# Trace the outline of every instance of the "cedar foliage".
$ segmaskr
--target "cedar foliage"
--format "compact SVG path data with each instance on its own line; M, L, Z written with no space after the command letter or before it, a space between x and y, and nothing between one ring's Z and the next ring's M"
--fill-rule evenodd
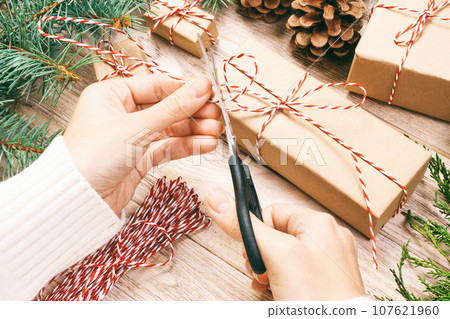
M397 290L406 301L450 301L450 268L441 266L430 258L423 259L412 256L409 251L408 247L410 240L408 240L407 244L402 247L402 253L400 261L396 269L390 269L397 285ZM430 176L437 182L438 188L435 194L434 201L434 205L444 217L445 225L429 219L425 220L418 216L413 214L410 210L401 213L406 216L407 223L416 231L433 244L435 248L447 261L450 266L450 209L449 205L450 201L450 171L445 165L437 153L431 160L429 164ZM426 297L418 297L412 292L408 290L402 272L405 262L410 262L415 268L424 268L427 272L427 278L418 275L418 279L423 286ZM374 297L379 300L392 300L391 298L379 297Z

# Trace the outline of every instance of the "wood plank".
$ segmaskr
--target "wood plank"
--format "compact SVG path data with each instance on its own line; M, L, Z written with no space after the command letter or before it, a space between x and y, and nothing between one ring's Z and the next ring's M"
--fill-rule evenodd
M252 290L250 278L207 251L188 238L183 238L175 242L175 257L169 264L163 267L150 269L142 268L137 268L130 271L120 280L107 297L106 300L226 300L272 300L270 292L259 293ZM170 252L166 249L152 261L159 262L166 260Z

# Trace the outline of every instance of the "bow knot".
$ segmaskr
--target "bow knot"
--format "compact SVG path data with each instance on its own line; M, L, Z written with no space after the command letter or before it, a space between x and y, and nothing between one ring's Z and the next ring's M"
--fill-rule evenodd
M193 19L194 17L201 18L206 20L213 21L213 17L201 13L194 10L195 6L202 0L196 0L190 3L189 0L184 0L184 2L178 5L174 5L167 2L163 0L155 0L152 5L155 6L161 5L171 10L167 13L160 16L153 16L151 13L151 5L149 8L148 17L156 22L149 31L149 36L154 30L154 29L169 18L178 15L179 17L175 23L170 27L169 32L169 40L171 44L174 44L173 37L173 33L176 26L184 19L189 22L194 24L203 30L210 38L212 43L216 43L214 37L210 31L207 28L197 21Z
M435 19L445 21L450 21L450 18L437 16L437 12L450 4L450 0L447 0L438 5L436 4L436 0L429 0L425 9L421 11L404 7L394 6L395 5L377 4L372 9L372 13L377 8L383 8L391 10L405 11L418 14L417 19L394 36L393 41L398 45L403 45L407 46L406 50L398 67L393 84L388 102L388 104L392 104L397 85L398 80L404 64L414 43L420 36L424 28L427 19ZM408 32L412 32L407 40L400 40L401 36Z

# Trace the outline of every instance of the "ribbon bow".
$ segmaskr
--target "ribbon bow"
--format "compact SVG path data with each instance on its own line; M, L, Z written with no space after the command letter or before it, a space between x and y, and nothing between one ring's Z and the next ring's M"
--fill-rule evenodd
M122 50L115 51L113 44L106 40L102 40L97 43L97 48L101 49L101 45L105 43L108 47L108 50L112 52L116 52L120 54L118 57L116 54L111 55L111 59L109 59L104 55L100 54L97 50L96 52L99 56L101 60L109 65L115 70L107 74L97 81L99 82L114 76L115 75L119 75L123 78L128 77L132 77L133 75L130 71L134 68L143 65L145 65L145 61L141 61L125 66L125 62L124 56L126 56Z
M309 76L309 73L305 73L301 79L295 85L286 98L281 97L268 87L256 79L258 70L258 65L255 56L242 53L231 57L223 62L224 85L230 96L225 102L234 102L237 108L229 109L230 112L246 111L260 113L268 115L258 131L256 138L256 149L259 161L261 160L260 147L260 138L265 128L273 118L277 111L283 110L308 122L313 125L343 147L348 150L355 164L355 168L358 175L361 187L364 197L368 213L371 238L374 268L378 268L375 236L373 230L372 215L372 211L368 193L366 187L358 161L358 158L360 158L396 184L402 189L403 194L401 202L398 208L397 213L406 201L407 191L405 186L379 166L367 158L360 152L355 149L336 136L320 124L298 109L299 106L324 110L345 110L354 109L363 104L366 99L366 91L361 85L354 83L331 83L320 85L298 96L294 96ZM304 103L301 100L312 93L327 87L342 87L344 86L355 86L360 88L363 92L363 97L361 101L355 104L340 106L320 105ZM228 81L227 70L229 64L244 74L250 79L246 86L230 85ZM250 108L237 101L244 94L250 95L265 102L266 105L255 108ZM238 65L232 61L246 57L252 59L254 66L254 72L250 73L238 66ZM250 89L251 85L255 83L272 95L267 96L254 91ZM233 95L232 91L238 91Z
M436 5L436 0L429 0L426 7L423 11L402 7L392 5L380 4L375 5L372 9L372 13L377 8L383 8L393 10L410 12L419 14L416 20L395 35L393 39L397 45L402 45L407 47L404 55L397 69L393 85L389 99L388 104L392 104L399 77L405 62L414 43L420 36L424 28L426 22L429 18L442 20L445 21L450 21L450 18L437 16L436 13L443 8L450 5L450 0L445 1L438 5ZM400 40L400 37L411 30L411 34L407 40Z
M207 28L197 21L192 18L196 17L211 21L213 21L213 17L193 10L196 5L202 0L196 0L191 3L190 4L188 0L184 0L184 2L178 6L170 3L163 0L155 0L152 5L155 6L160 5L166 7L171 10L171 11L164 15L160 16L152 16L151 11L150 12L151 7L149 7L148 17L152 20L157 21L152 27L149 31L149 36L157 26L165 21L170 17L178 15L179 17L177 21L170 27L169 32L169 40L171 44L174 44L173 39L173 33L176 26L184 19L194 24L203 30L210 38L213 45L215 42L214 36L212 34Z

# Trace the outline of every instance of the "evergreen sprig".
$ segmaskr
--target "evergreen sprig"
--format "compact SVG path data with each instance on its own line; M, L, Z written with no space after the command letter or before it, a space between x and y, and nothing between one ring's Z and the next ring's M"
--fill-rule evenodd
M144 0L62 0L57 1L47 0L0 0L0 98L17 100L22 99L28 99L31 95L38 94L50 105L56 103L61 93L73 83L81 80L80 76L75 72L80 68L97 61L99 57L81 54L82 50L74 50L71 44L42 37L36 27L37 22L44 16L55 15L79 18L85 18L114 25L119 28L135 27L142 21L130 13L141 10L147 7L150 1ZM79 40L88 32L90 37L96 40L104 36L107 31L98 26L52 21L46 21L42 27L51 34L62 34L66 37Z
M7 108L3 106L12 101L0 101L0 109L4 109L0 113L0 180L4 180L18 173L23 169L30 165L44 150L59 133L59 131L48 136L50 121L43 122L39 120L34 116L29 117L24 115L14 114L9 113Z
M442 267L430 258L425 259L417 258L411 255L408 250L409 240L402 248L402 255L396 270L391 268L397 286L397 290L405 300L410 301L430 300L435 301L446 301L450 300L450 269ZM416 215L412 215L411 211L401 213L406 216L406 220L411 227L430 241L441 255L446 258L450 266L450 210L449 206L450 198L450 173L437 153L429 162L430 175L438 183L438 190L435 195L434 200L434 206L438 208L446 221L444 225L430 219L426 220ZM418 276L419 280L425 288L423 291L428 295L424 298L420 298L406 288L403 277L402 270L406 260L415 267L426 269L429 278ZM390 298L382 298L375 296L376 299L383 300L393 300Z
M202 2L202 6L205 8L209 8L211 11L216 12L220 9L221 13L224 7L229 7L227 6L235 1L236 0L203 0Z

